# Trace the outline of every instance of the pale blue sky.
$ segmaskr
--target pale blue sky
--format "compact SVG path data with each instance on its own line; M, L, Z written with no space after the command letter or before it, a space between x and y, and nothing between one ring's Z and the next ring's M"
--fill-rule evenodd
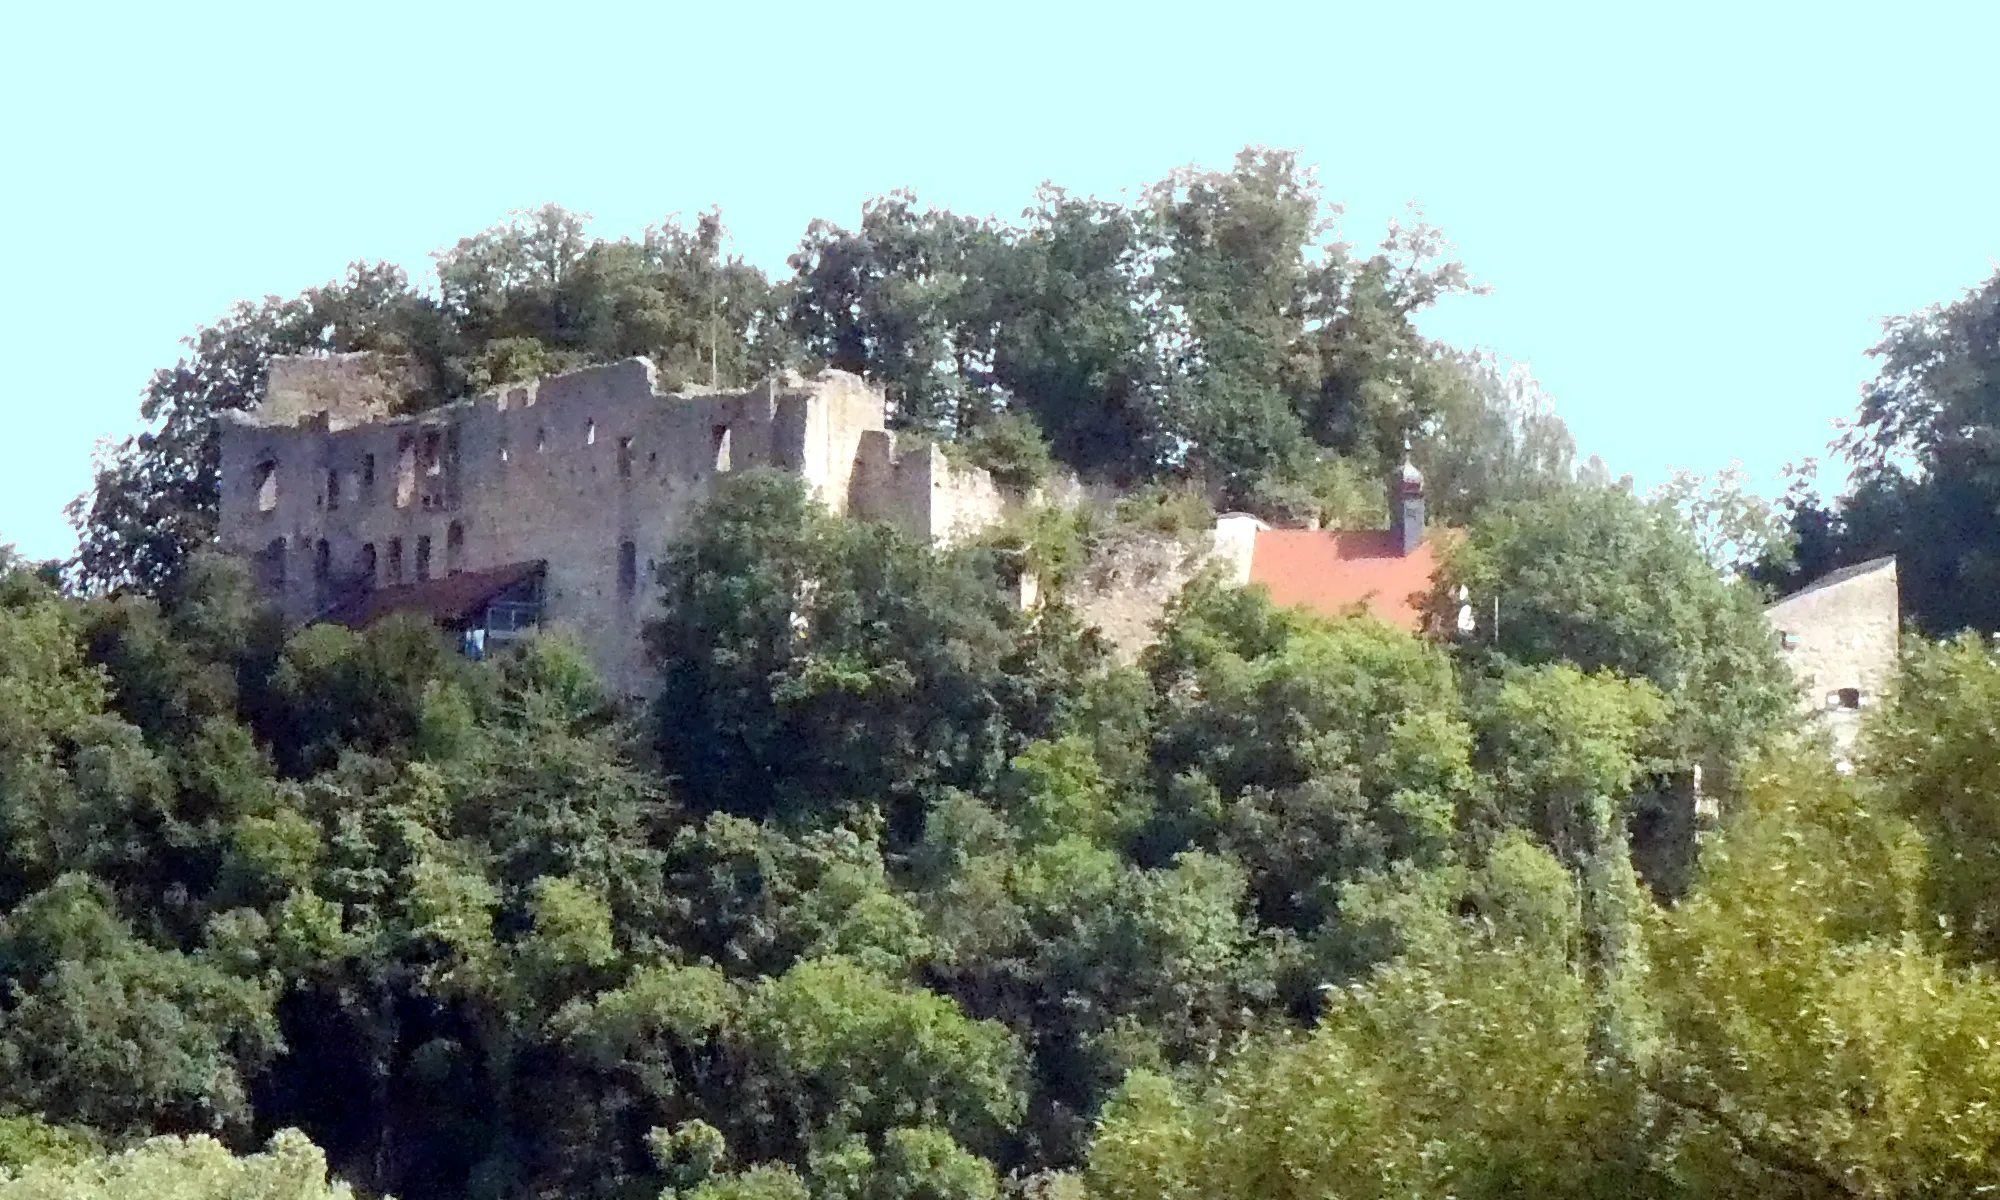
M37 557L73 549L60 508L86 486L93 442L135 429L137 396L151 369L175 359L179 339L241 297L294 293L367 256L423 270L431 250L545 200L594 214L598 234L633 234L667 214L719 204L742 253L777 270L812 216L852 222L866 197L903 185L958 211L1014 215L1042 179L1109 196L1183 164L1223 165L1247 142L1294 148L1318 168L1350 240L1369 246L1408 199L1421 201L1495 295L1452 302L1424 322L1428 333L1529 361L1588 451L1650 486L1676 465L1710 469L1739 458L1761 479L1825 446L1833 419L1851 413L1881 317L1951 298L1990 275L2000 254L2000 160L1992 99L2000 53L2000 3L1938 4L1323 4L641 5L214 4L9 6L0 17L0 214L14 234L0 297L0 538Z

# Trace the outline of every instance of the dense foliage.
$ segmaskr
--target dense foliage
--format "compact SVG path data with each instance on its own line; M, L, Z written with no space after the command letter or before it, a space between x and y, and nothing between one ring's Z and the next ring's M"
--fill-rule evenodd
M1328 622L1201 579L1170 608L1153 649L1125 666L1052 597L1028 613L1003 599L992 549L933 550L886 528L828 518L790 476L734 475L661 569L660 697L643 713L609 704L579 654L553 636L483 665L461 660L420 624L278 631L233 565L198 555L162 595L69 600L17 567L0 586L0 1161L27 1195L116 1195L122 1178L176 1171L217 1176L202 1195L263 1195L255 1159L238 1183L207 1142L122 1149L150 1135L212 1135L243 1151L297 1128L358 1190L425 1197L922 1197L1360 1194L1919 1194L1987 1179L1989 1057L1968 1049L2000 1006L1988 977L1990 832L1965 765L2000 755L1964 701L2000 692L2000 670L1971 642L1918 658L1921 688L1875 735L1897 769L1848 779L1760 752L1783 739L1782 671L1741 590L1715 574L1675 510L1613 489L1567 487L1485 509L1451 554L1448 582L1502 597L1500 628L1444 645L1360 617ZM1629 844L1662 779L1723 760L1745 797L1691 892L1662 912L1635 875ZM1923 800L1957 786L1966 802L1940 811Z
M1574 466L1568 437L1526 377L1419 339L1409 316L1469 282L1429 228L1400 228L1366 261L1331 240L1312 181L1286 156L1253 152L1227 172L1179 172L1127 206L1044 192L1018 227L879 200L854 231L815 223L783 284L728 258L716 219L608 244L547 209L441 253L436 295L387 268L233 314L148 392L157 428L106 464L71 592L0 551L0 1198L405 1196L405 1200L955 1200L1398 1196L1938 1196L2000 1187L2000 935L1997 658L1978 638L1917 645L1847 776L1792 733L1790 683L1750 584L1721 569L1776 538L1741 496L1677 485L1649 502ZM283 630L237 564L202 552L213 510L212 414L255 402L273 352L388 349L420 367L412 406L564 366L645 353L674 381L740 381L782 363L826 361L885 383L898 417L1026 486L1059 463L1137 488L1122 518L1160 528L1205 524L1210 499L1335 520L1381 504L1365 481L1412 437L1452 531L1424 637L1359 616L1326 621L1200 577L1178 595L1137 663L1121 662L1065 605L1077 516L1035 511L1003 536L945 551L819 510L792 476L732 473L658 570L657 695L643 709L610 701L581 652L555 634L471 663L421 621ZM1903 452L1933 456L1910 488L1945 487L1952 456L1977 450L1991 333L1976 297L1896 331L1893 368L1864 414L1885 473ZM1700 768L1728 810L1699 848L1685 785ZM1805 563L1858 528L1792 510ZM1000 586L1027 554L1050 588L1025 612Z

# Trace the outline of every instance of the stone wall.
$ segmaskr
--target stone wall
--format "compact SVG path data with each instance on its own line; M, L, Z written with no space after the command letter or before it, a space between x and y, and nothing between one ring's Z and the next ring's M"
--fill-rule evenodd
M639 694L652 679L641 650L640 627L655 610L654 566L721 475L761 465L797 472L836 510L844 506L861 440L882 428L883 401L856 378L833 372L809 383L792 377L739 391L675 396L658 392L652 363L635 359L509 387L419 414L348 425L299 416L292 400L250 416L231 413L223 425L221 530L224 545L252 556L290 621L302 624L362 586L364 564L372 558L376 585L416 581L426 547L430 577L530 560L547 561L545 617L576 632L619 692Z
M1005 515L1009 500L984 471L955 465L939 447L925 439L903 437L876 428L859 433L847 509L854 516L891 523L914 536L947 546L997 522Z
M416 389L416 378L397 360L369 352L321 355L275 356L270 360L264 398L256 413L261 423L287 426L303 423L324 413L332 429L383 419L399 409Z
M1800 685L1800 707L1830 732L1837 751L1845 755L1852 746L1864 711L1878 702L1895 678L1899 660L1900 618L1897 571L1894 558L1884 558L1838 571L1765 609L1767 619L1786 646L1785 655Z

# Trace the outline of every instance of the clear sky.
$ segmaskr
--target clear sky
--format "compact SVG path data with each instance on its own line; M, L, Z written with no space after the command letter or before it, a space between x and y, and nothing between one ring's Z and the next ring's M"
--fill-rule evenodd
M240 298L295 293L369 257L424 271L431 250L548 200L594 215L598 235L634 234L668 214L719 205L742 253L775 271L815 215L852 223L866 198L902 185L957 211L1016 215L1041 179L1109 196L1189 163L1220 167L1250 142L1298 149L1346 211L1345 236L1367 247L1407 200L1421 201L1495 295L1451 302L1425 320L1427 333L1529 361L1583 446L1649 486L1677 465L1709 470L1739 458L1763 481L1786 462L1823 452L1833 419L1851 414L1881 318L1952 298L1991 275L2000 256L2000 126L1995 119L2000 3L1276 4L624 4L454 5L404 4L19 4L0 9L0 208L14 243L0 267L0 539L37 558L74 548L61 508L88 485L92 444L136 429L139 389L186 335Z

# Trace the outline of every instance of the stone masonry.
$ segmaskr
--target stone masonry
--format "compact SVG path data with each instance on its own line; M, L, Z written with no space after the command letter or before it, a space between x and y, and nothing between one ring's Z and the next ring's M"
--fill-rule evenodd
M655 609L652 568L723 474L767 466L800 475L829 510L893 522L914 534L943 542L999 516L1004 498L982 471L954 467L933 444L904 442L885 429L884 395L852 375L830 371L808 382L793 375L739 391L679 395L660 392L652 363L638 358L510 386L435 409L399 416L410 382L394 365L369 355L274 359L266 400L255 412L227 414L222 427L221 541L254 561L262 584L294 625L309 622L361 592L529 562L543 562L541 618L579 635L615 690L638 695L651 680L640 643L642 626Z
M1876 704L1894 679L1898 668L1900 625L1898 579L1895 558L1881 558L1836 571L1766 608L1766 616L1782 644L1799 685L1801 707L1830 732L1837 754L1844 759L1853 746L1863 710Z

